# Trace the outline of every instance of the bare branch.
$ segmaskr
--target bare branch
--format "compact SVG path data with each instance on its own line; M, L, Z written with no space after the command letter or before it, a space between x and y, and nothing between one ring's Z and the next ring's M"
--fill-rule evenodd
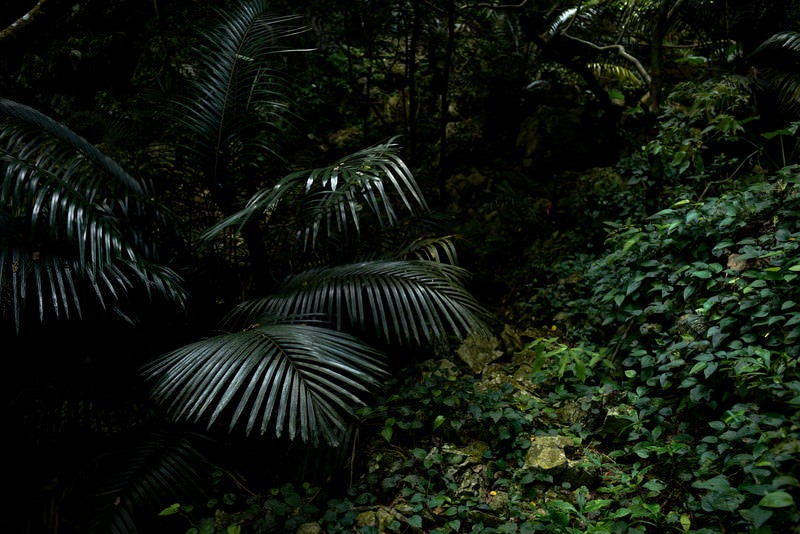
M47 0L38 0L36 4L27 12L0 32L0 41L11 37L23 28L28 25L37 17L43 13L43 7Z
M574 41L579 42L599 51L612 50L616 51L619 55L633 64L636 70L646 83L650 85L651 79L650 75L639 60L627 52L621 44L601 46L591 42L573 36L562 32L561 35Z

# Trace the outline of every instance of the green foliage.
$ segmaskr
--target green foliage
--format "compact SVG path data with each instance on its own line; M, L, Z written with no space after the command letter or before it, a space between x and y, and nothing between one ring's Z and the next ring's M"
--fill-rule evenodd
M242 527L257 532L279 532L302 521L313 521L329 532L402 532L409 528L433 532L593 532L622 531L656 523L679 524L684 519L675 511L662 510L658 497L667 486L639 463L626 467L600 451L603 404L612 394L593 381L566 374L558 377L557 365L535 371L531 366L538 346L553 347L554 339L539 340L515 357L516 363L498 365L480 377L466 373L464 368L443 360L426 362L422 377L395 382L389 394L376 406L361 409L362 429L369 441L359 453L362 475L345 493L332 495L314 512L299 499L292 503L290 517L282 517L288 506L263 506L261 513L242 522ZM528 458L532 447L557 435L571 465L549 470L534 468ZM273 498L265 495L254 498L260 503ZM324 501L324 491L314 497L318 503ZM298 490L281 490L284 497ZM549 391L545 398L537 395Z
M677 84L672 90L662 108L657 134L645 145L642 153L634 156L628 164L633 172L630 183L645 188L650 210L664 208L663 199L703 197L717 185L740 179L743 166L750 165L748 159L762 157L758 140L753 138L755 134L745 128L751 121L756 120L754 107L748 92L745 79L734 76L725 76L700 83L688 82ZM638 173L632 162L641 157L649 158L638 166Z
M264 495L255 495L243 496L234 491L224 492L220 498L209 499L203 509L195 505L175 503L160 511L159 515L163 517L176 516L181 517L191 526L183 531L187 534L238 534L242 532L264 533L269 532L293 532L302 524L312 518L320 516L320 508L312 503L322 490L306 482L297 487L289 483L269 489ZM226 477L223 472L215 472L214 483L220 486ZM213 520L204 515L210 511L214 516Z
M598 320L607 325L625 325L623 334L609 338L622 358L630 406L628 443L621 452L670 467L662 475L676 474L692 488L687 505L697 523L710 526L718 522L756 530L768 524L789 524L797 520L797 509L789 494L798 484L796 445L798 439L797 394L797 339L800 334L797 285L800 194L797 166L789 165L747 187L699 202L681 201L653 215L641 225L614 225L610 251L587 276L594 282Z
M535 354L531 368L532 372L539 373L549 362L554 361L557 370L555 374L559 379L563 379L567 371L580 382L585 382L588 376L591 376L595 367L601 364L607 367L613 366L604 350L596 351L588 349L582 345L572 346L559 342L557 338L539 338L525 345L524 350L531 351Z

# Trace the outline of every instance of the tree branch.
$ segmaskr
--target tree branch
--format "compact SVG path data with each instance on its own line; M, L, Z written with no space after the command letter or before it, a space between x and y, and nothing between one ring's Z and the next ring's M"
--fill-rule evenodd
M562 32L561 35L574 41L579 42L599 51L612 50L616 51L621 56L633 64L636 70L648 85L651 81L650 75L639 60L627 52L622 45L611 45L601 46L591 42L573 36Z
M0 41L14 36L15 34L28 25L36 18L43 13L43 7L47 0L38 0L36 4L27 12L0 32Z

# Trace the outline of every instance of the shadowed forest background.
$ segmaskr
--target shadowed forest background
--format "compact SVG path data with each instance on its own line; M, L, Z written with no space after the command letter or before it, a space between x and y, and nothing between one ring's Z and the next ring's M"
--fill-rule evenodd
M402 1L236 1L29 0L3 3L0 12L0 326L5 383L6 489L1 524L6 532L59 533L112 532L615 532L798 532L800 269L800 174L797 131L800 124L800 2L782 0Z

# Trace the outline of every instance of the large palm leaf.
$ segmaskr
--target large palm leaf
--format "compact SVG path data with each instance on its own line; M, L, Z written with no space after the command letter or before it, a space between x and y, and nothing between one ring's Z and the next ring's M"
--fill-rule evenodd
M211 465L197 446L201 441L208 441L205 437L178 431L168 432L152 432L134 443L130 447L101 460L99 467L105 470L100 474L106 485L98 489L95 506L98 511L95 521L99 530L121 534L135 531L143 525L153 524L159 512L174 502L195 502L204 498L202 488L211 470Z
M200 237L206 241L213 239L228 227L235 227L239 230L256 215L268 223L280 205L291 203L299 208L296 236L304 246L313 248L321 237L330 238L335 235L346 234L352 229L357 236L361 230L362 212L365 208L371 221L377 221L380 227L396 225L399 217L394 203L400 203L410 214L428 207L414 178L398 154L398 145L391 140L354 153L329 166L291 173L273 186L265 188L254 195L243 209L213 226Z
M290 109L294 87L283 74L287 53L301 50L289 44L293 37L309 29L298 23L298 17L271 14L266 0L247 0L214 11L218 23L211 30L200 29L198 44L191 49L193 60L184 67L185 81L163 108L167 120L163 148L174 155L177 169L170 177L179 180L184 199L190 199L181 230L188 242L220 217L232 214L264 183L273 183L284 171L286 163L281 156L283 135L296 120ZM271 279L269 251L264 249L265 238L257 224L247 226L237 238L229 241L223 254L228 261L241 242L246 246L253 272L248 278L257 286Z
M17 329L29 300L36 303L41 321L50 310L58 317L69 317L72 310L80 316L87 286L103 307L115 305L132 288L138 286L183 305L185 298L180 279L175 272L158 264L156 253L156 232L164 219L150 198L151 193L145 185L128 174L115 162L69 128L32 108L0 98L0 287L3 297L0 307L0 316L12 316Z
M375 260L308 270L288 278L272 295L245 301L230 312L220 327L234 331L180 348L143 369L144 375L155 381L154 396L168 405L176 419L205 420L210 426L223 416L229 420L229 431L242 419L247 433L256 430L316 442L320 435L330 444L338 443L354 411L380 382L385 368L378 352L345 331L367 333L389 343L420 344L438 342L450 334L465 335L483 330L487 314L462 285L467 272L451 263L425 260ZM365 220L388 228L399 222L397 204L412 214L428 207L413 177L400 158L392 141L363 150L328 167L290 174L275 186L257 193L243 209L209 229L203 237L209 241L229 227L240 229L257 216L260 223L272 224L286 205L296 207L296 233L287 237L310 249L347 233L350 228L358 238ZM456 255L450 240L428 238L402 252L455 261ZM274 317L305 319L303 324L274 322ZM309 323L308 318L323 321L333 329Z
M412 344L431 344L444 339L452 333L460 337L485 331L487 313L464 287L462 281L467 272L461 268L450 264L420 260L405 261L387 260L376 260L367 262L329 267L307 271L290 278L271 296L247 301L234 308L222 323L228 327L241 326L256 322L262 314L276 314L281 316L308 315L323 317L332 323L337 330L351 329L375 335L387 343Z
M394 344L432 343L452 333L462 336L484 331L488 314L460 283L466 271L453 265L429 261L400 261L379 260L349 265L334 266L305 272L288 279L275 295L246 301L232 310L221 326L240 329L181 347L143 368L143 374L155 382L154 396L165 404L177 420L206 421L210 428L220 418L227 417L229 432L243 419L246 433L257 430L262 434L269 432L316 443L321 435L329 444L336 444L352 418L352 414L385 375L385 365L381 354L344 330L367 332ZM333 329L315 324L319 319L333 324ZM296 322L275 321L275 317L296 318Z
M217 27L201 34L202 42L195 49L196 75L188 81L189 87L172 101L169 108L173 131L190 155L189 163L202 174L209 185L231 187L229 181L248 167L252 168L268 153L277 156L269 142L268 134L291 120L292 115L286 101L291 88L276 71L270 60L272 54L293 51L282 44L287 38L307 30L305 26L297 26L297 16L277 16L269 13L266 0L236 3L231 9L216 9Z
M229 419L228 427L230 431L243 419L247 435L256 430L261 434L273 432L280 437L285 431L291 440L299 435L303 441L318 442L321 434L328 443L336 444L347 426L355 408L363 403L363 394L374 389L385 374L382 358L378 352L353 336L313 324L277 321L252 325L244 330L207 339L183 347L161 357L144 368L142 373L157 380L153 392L155 398L165 402L175 418L193 421L206 420L209 428L223 415Z

